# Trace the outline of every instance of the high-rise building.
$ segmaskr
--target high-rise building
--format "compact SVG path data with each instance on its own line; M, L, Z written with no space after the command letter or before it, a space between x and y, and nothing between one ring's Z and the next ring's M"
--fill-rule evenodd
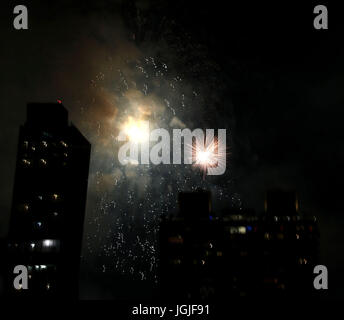
M69 125L68 120L68 112L62 104L52 103L33 103L27 105L27 119L25 124L20 128L12 206L8 238L7 277L8 295L13 296L34 297L41 296L67 298L77 298L78 290L78 279L82 238L87 192L89 165L91 145L73 124ZM13 285L13 269L15 265L25 265L28 270L28 289L15 289Z
M267 193L266 205L269 209L261 215L257 215L248 210L231 208L220 217L211 212L209 202L210 196L206 192L190 193L184 193L179 196L181 210L179 216L164 218L160 226L160 274L162 294L166 301L175 300L189 300L197 301L204 300L217 301L240 297L261 297L265 296L276 297L280 296L289 297L314 292L313 283L313 268L317 263L318 241L319 236L317 223L314 217L300 216L295 193L274 191Z

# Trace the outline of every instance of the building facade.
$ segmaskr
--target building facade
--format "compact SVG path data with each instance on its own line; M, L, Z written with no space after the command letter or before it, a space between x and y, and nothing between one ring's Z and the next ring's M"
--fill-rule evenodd
M39 104L35 103L27 105L27 119L25 124L20 128L12 206L8 239L7 287L9 296L20 297L44 297L77 298L78 290L78 278L86 200L91 145L74 125L68 123L68 113L62 104L49 103ZM13 270L15 265L25 265L28 270L28 289L15 289L13 285Z
M160 272L162 296L167 300L221 301L229 298L250 297L293 297L314 293L313 282L313 267L317 264L319 233L316 218L299 215L297 200L288 193L268 193L266 207L270 209L260 215L255 215L250 211L229 209L224 215L217 217L209 211L205 214L210 206L206 204L207 193L201 192L191 195L185 194L179 199L187 203L180 203L182 210L180 216L167 218L161 222L160 231ZM200 202L205 206L197 218ZM293 201L293 205L282 200ZM278 204L284 208L278 211Z

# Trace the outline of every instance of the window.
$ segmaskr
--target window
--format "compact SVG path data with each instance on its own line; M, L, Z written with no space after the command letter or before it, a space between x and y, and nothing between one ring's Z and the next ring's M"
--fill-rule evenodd
M181 235L176 235L178 236L172 236L168 238L168 242L170 243L177 244L181 244L183 243L183 239Z
M174 259L170 262L174 265L180 265L181 263L181 259Z
M53 244L54 243L53 240L47 239L45 240L43 240L43 247L51 247Z
M264 234L264 239L267 240L271 240L271 234L267 232Z
M301 265L306 265L308 261L306 260L308 259L303 258L299 258L298 263Z
M41 245L42 251L43 253L58 252L60 249L60 240L56 239L43 239L45 240L41 240Z
M246 234L246 227L244 226L231 226L229 229L230 234Z
M34 228L37 230L41 230L43 226L41 221L37 221L35 222L34 223Z
M22 159L22 163L25 167L29 167L31 165L31 161L27 159L23 158L25 159Z

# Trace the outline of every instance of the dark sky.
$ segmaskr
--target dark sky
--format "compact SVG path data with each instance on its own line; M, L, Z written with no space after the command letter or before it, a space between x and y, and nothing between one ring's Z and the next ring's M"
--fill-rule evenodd
M178 188L173 187L171 172L158 171L141 176L140 185L132 185L130 179L139 173L116 170L108 149L114 150L109 139L116 129L112 122L119 124L126 110L133 111L135 101L152 106L150 112L158 114L160 123L168 125L172 117L171 106L176 110L176 117L188 126L226 128L230 134L230 156L227 175L218 179L210 179L208 187L213 190L214 200L226 207L232 199L239 197L244 206L262 210L264 193L267 188L279 187L298 190L302 210L320 217L322 259L333 272L336 286L343 284L344 262L343 258L344 240L341 230L344 205L342 199L344 149L342 124L344 95L343 24L339 8L333 4L329 5L329 30L313 30L314 3L273 5L268 3L234 5L217 1L149 1L125 1L63 1L55 2L33 1L27 2L29 13L29 30L15 31L12 26L14 2L1 1L0 57L1 129L0 236L5 236L10 209L14 174L14 165L19 126L25 121L26 103L30 101L55 101L60 98L69 110L71 119L91 142L93 149L85 230L84 252L86 257L85 270L89 270L88 261L96 261L97 269L95 273L111 269L113 256L107 257L109 245L107 235L116 236L117 229L105 230L103 225L111 220L107 211L110 204L119 206L116 221L122 225L121 234L129 233L122 229L127 220L121 218L121 214L135 215L142 195L149 194L163 213L172 210ZM114 179L126 179L118 188L130 189L138 201L121 203L116 197L111 197ZM138 244L129 238L125 242L125 251L133 249L133 258L141 254L154 242L153 235L139 252L132 248ZM161 185L161 176L166 180L161 187L174 191L164 199L154 187L148 190L140 188L146 184ZM106 289L88 283L83 287L101 297L107 296ZM147 229L135 231L143 242L146 237L139 232L153 231L156 212L149 219ZM149 273L143 265L152 263L153 259L138 263L138 274ZM202 185L193 175L189 184ZM153 70L160 70L162 75L154 76ZM228 197L219 198L221 193L228 193ZM184 81L177 83L176 77L181 77ZM95 233L97 241L90 240ZM105 283L108 276L101 275Z

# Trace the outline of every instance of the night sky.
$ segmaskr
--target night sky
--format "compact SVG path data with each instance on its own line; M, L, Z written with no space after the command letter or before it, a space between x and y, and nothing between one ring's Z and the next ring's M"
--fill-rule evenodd
M329 30L313 29L314 3L273 5L266 3L223 6L222 2L178 1L104 1L25 1L29 14L29 30L16 31L12 26L14 2L1 1L0 58L1 128L0 237L6 237L11 203L19 126L25 122L27 102L53 102L61 100L69 112L70 119L91 143L92 147L81 273L81 298L110 298L147 297L156 284L158 222L161 215L177 211L177 196L179 191L206 188L212 191L214 210L218 212L229 206L252 208L259 213L263 210L264 191L269 188L293 189L298 192L302 211L319 218L321 233L321 263L329 267L330 286L329 295L341 296L340 287L344 285L344 237L342 232L344 203L342 199L344 150L342 129L344 98L343 19L334 4L329 5ZM117 157L119 145L115 138L128 116L148 120L155 126L165 128L227 128L227 170L223 176L208 176L203 180L199 170L185 165L135 166L120 166Z

